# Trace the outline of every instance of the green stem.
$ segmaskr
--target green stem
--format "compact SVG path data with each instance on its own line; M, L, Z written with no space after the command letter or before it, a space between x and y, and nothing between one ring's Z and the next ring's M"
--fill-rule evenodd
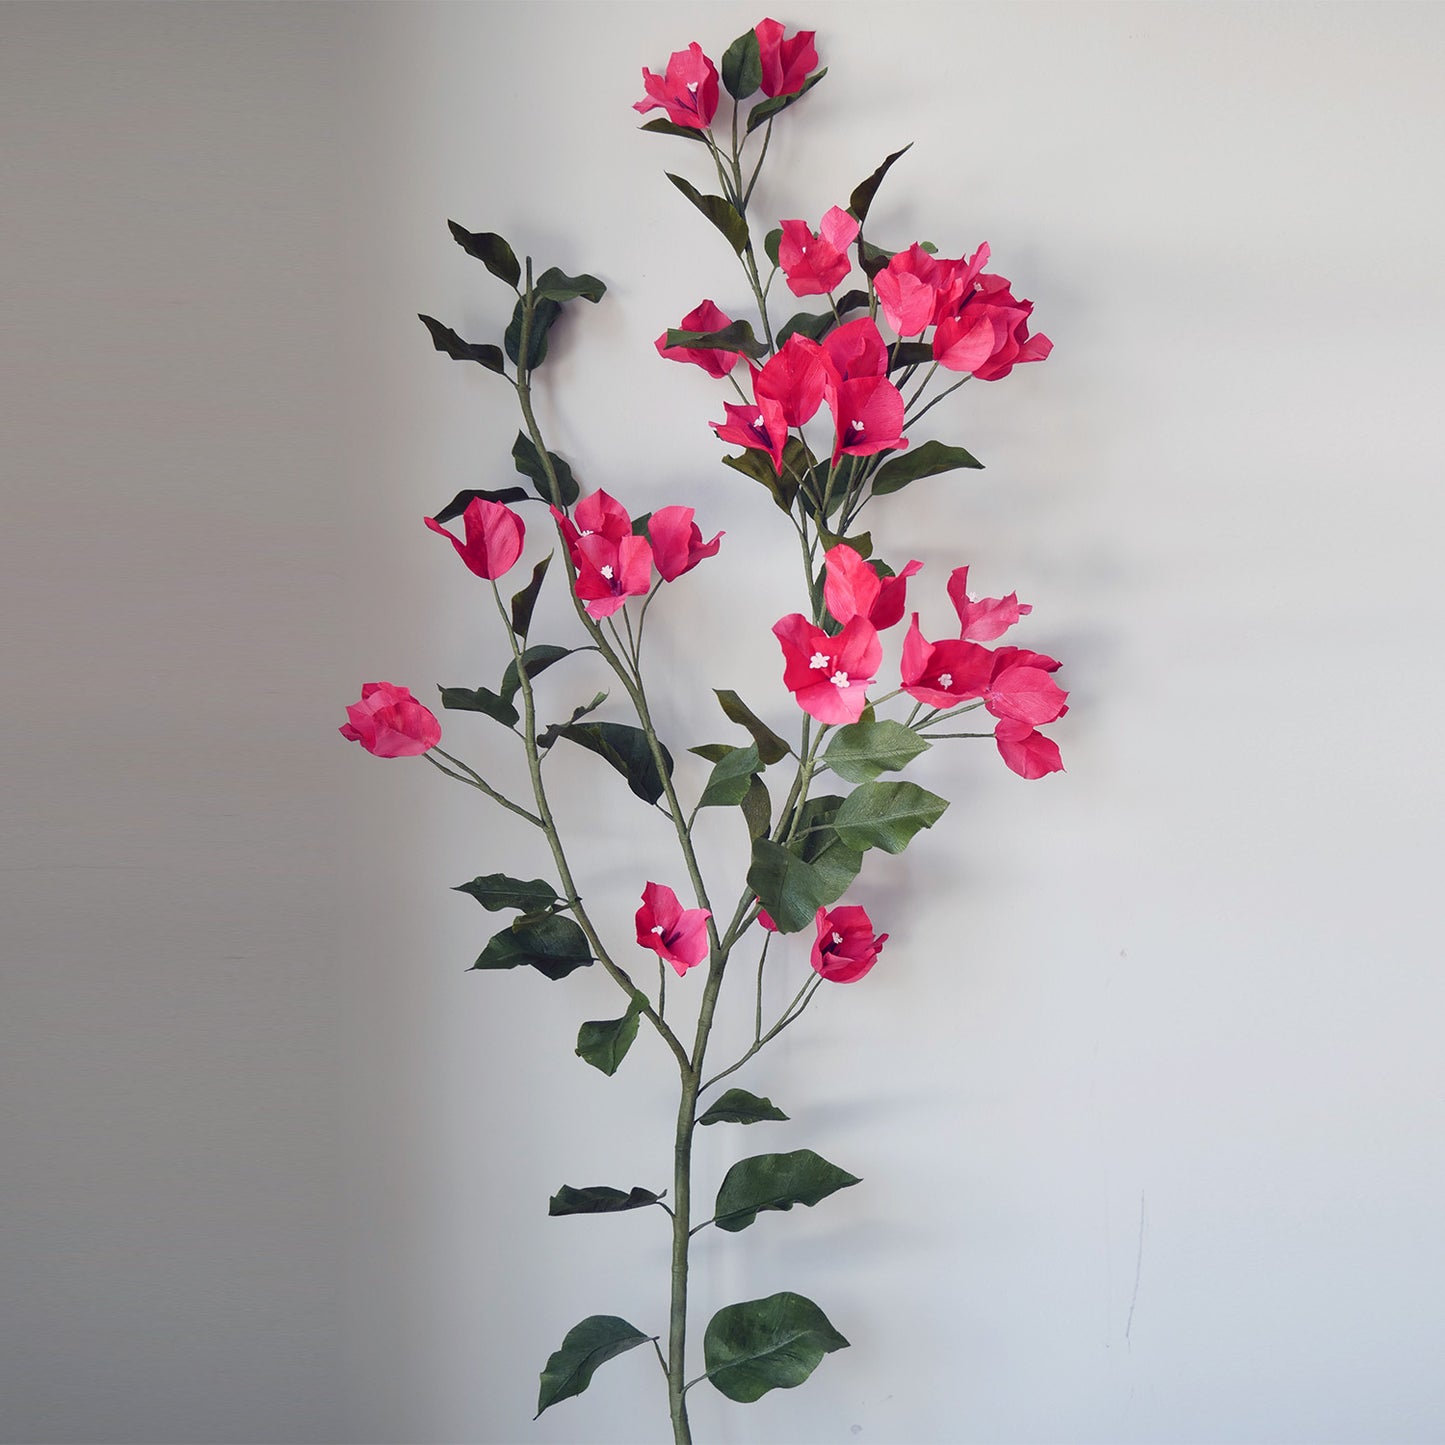
M544 826L541 819L501 794L465 764L435 746L423 756L444 774L478 789L505 808L540 828ZM452 771L434 758L431 753L437 753L461 771Z
M960 381L947 388L925 406L916 415L909 417L905 417L905 427L914 425L936 405L971 379L971 375L965 375Z

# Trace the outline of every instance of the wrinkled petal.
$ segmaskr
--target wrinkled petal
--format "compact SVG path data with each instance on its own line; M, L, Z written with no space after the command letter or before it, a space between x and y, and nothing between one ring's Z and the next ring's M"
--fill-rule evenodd
M1029 723L1011 719L1002 719L996 724L995 733L996 747L1008 767L1023 778L1033 780L1063 769L1060 751L1056 743L1037 731Z
M860 377L840 384L829 396L835 420L834 465L841 455L871 455L884 450L904 449L909 443L901 436L905 412L904 399L896 386L884 377Z
M412 697L408 689L383 682L364 684L361 701L346 707L348 722L338 729L343 737L356 742L375 756L389 758L421 755L439 743L441 738L440 724L432 712Z
M426 527L448 539L469 570L485 579L495 579L504 575L517 561L522 551L525 529L522 519L503 504L481 498L473 498L462 515L466 541L460 540L432 517L424 518Z
M1068 694L1057 686L1046 671L1032 667L1015 665L1003 669L994 676L985 694L985 706L995 717L1025 722L1035 726L1053 721L1061 715Z
M658 353L666 359L697 365L713 378L722 378L732 371L742 358L741 353L712 348L667 347L665 331L654 343ZM699 306L682 318L676 329L697 332L711 332L721 330L731 324L731 319L710 300L704 300Z
M671 582L697 565L700 561L717 553L722 536L721 532L709 542L703 543L701 531L693 520L694 508L669 505L654 512L648 522L648 535L652 545L653 561L664 580Z
M687 50L672 53L663 77L645 68L642 73L646 96L632 107L641 114L661 106L673 124L705 131L711 124L718 105L718 76L715 66L694 41Z
M845 905L830 910L820 907L815 917L816 935L809 961L816 973L828 981L847 983L861 979L874 965L889 934L874 936L871 920L863 907Z
M968 640L982 642L995 640L1033 610L1030 604L1019 604L1015 592L1003 598L972 599L967 592L968 566L953 570L946 588L960 620L960 636Z
M814 31L798 31L790 38L785 38L783 23L768 17L755 26L762 68L762 92L769 97L796 94L818 62Z

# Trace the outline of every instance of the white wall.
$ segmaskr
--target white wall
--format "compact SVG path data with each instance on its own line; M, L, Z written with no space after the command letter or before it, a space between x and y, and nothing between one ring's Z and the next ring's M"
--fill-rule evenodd
M561 1182L665 1185L671 1109L667 1061L644 1041L610 1082L571 1056L576 1024L614 1007L607 979L464 975L492 920L446 887L492 869L545 873L538 843L418 763L374 763L333 732L362 679L476 685L501 671L485 593L419 521L461 486L504 482L515 421L500 383L430 352L417 310L479 337L505 320L499 287L446 236L447 217L608 281L608 299L559 327L542 420L580 475L640 510L684 500L728 534L723 556L680 583L650 617L662 726L681 745L729 736L704 690L734 685L780 725L792 720L767 628L794 605L793 552L762 492L716 466L717 389L652 355L650 340L702 296L744 304L728 253L661 177L665 167L705 180L688 145L635 133L638 70L696 38L714 55L759 13L734 4L9 8L4 93L23 127L5 190L19 269L8 616L25 688L10 751L8 1085L5 1439L40 1441L634 1442L667 1438L660 1374L641 1350L604 1368L589 1394L529 1423L537 1369L571 1323L594 1311L664 1325L662 1216L547 1220L545 1199ZM1053 358L930 415L989 468L921 484L874 520L885 554L928 563L915 595L938 621L951 565L1036 605L1019 639L1066 660L1065 775L1025 784L983 744L932 754L918 773L954 806L903 858L872 860L858 893L894 937L875 973L820 1005L738 1081L781 1102L795 1122L700 1141L701 1194L739 1151L812 1146L865 1179L829 1202L698 1243L698 1313L787 1287L814 1296L853 1343L800 1388L743 1408L694 1390L696 1436L715 1442L1432 1441L1445 1437L1440 1211L1445 1159L1438 892L1443 778L1438 747L1441 251L1440 8L1419 6L827 5L782 17L816 27L830 78L779 126L758 214L816 216L908 139L875 213L878 236L960 250L986 238L1058 347ZM556 760L590 902L623 940L643 877L676 880L665 829L584 757ZM485 720L447 716L448 745L501 779L511 767ZM558 710L591 693L583 664L542 680ZM732 820L717 819L708 861L736 862ZM806 965L794 945L777 990Z

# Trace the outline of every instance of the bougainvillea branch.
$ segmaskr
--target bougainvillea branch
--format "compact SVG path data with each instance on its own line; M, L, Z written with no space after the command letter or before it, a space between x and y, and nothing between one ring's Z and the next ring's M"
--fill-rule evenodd
M814 1206L860 1180L807 1148L741 1157L723 1175L710 1213L693 1207L693 1142L698 1127L788 1122L771 1100L731 1086L699 1112L701 1095L738 1072L803 1015L822 988L870 978L890 937L848 893L873 849L897 854L942 817L948 801L897 775L940 740L991 737L1006 767L1030 780L1062 768L1058 745L1041 731L1068 712L1054 657L997 641L1033 611L1016 596L974 597L966 565L955 566L945 587L958 632L923 630L916 558L895 568L856 527L865 508L924 479L982 465L964 447L910 436L918 421L970 379L997 381L1052 350L1005 278L988 272L988 244L951 260L923 241L890 251L868 233L870 206L905 146L818 218L784 216L756 243L748 213L776 122L822 79L814 35L765 18L713 60L696 41L644 76L643 131L704 146L717 194L671 171L667 179L732 250L757 312L737 319L706 298L656 338L661 359L696 366L727 389L710 424L732 473L761 486L798 536L803 569L799 610L753 628L759 646L778 647L781 689L798 706L796 738L779 735L733 690L715 692L724 716L751 740L691 747L711 768L700 793L684 800L648 700L645 624L654 602L728 549L682 500L638 518L604 488L584 493L566 460L548 448L533 405L533 375L546 363L551 330L570 305L603 300L604 282L520 260L504 238L451 223L452 237L516 297L500 342L471 343L437 320L422 316L436 350L504 378L516 395L521 425L510 454L524 486L460 493L424 524L447 539L462 564L488 587L511 658L497 687L441 688L443 709L482 714L521 742L530 805L516 800L471 764L442 749L439 720L404 687L368 682L340 732L378 757L420 757L543 833L555 881L490 874L459 886L487 910L515 915L484 946L476 970L530 967L554 982L595 962L621 989L622 1016L581 1023L575 1053L607 1077L618 1071L645 1022L677 1064L679 1085L668 1189L562 1186L548 1206L554 1216L658 1207L671 1219L669 1302L649 1331L613 1315L592 1315L569 1330L542 1370L537 1413L582 1392L606 1360L650 1342L665 1374L674 1441L691 1441L686 1392L704 1380L733 1402L803 1383L826 1355L849 1344L815 1302L787 1289L717 1310L703 1331L700 1374L689 1341L689 1246L702 1229L740 1233L762 1213ZM547 790L547 759L565 742L590 752L672 828L678 856L661 877L637 877L632 936L609 940L587 909ZM596 652L620 685L624 716L601 717L606 692L544 722L533 680L578 652ZM709 809L728 810L743 823L731 914L717 913L694 841ZM719 1001L735 955L751 936L757 963L730 970L752 994L753 1034L708 1063ZM568 643L533 640L533 611L547 579L564 576L577 627ZM790 951L809 966L772 1024L765 1022L765 972ZM556 542L508 603L501 588L530 545L521 505L536 505L530 541L549 523ZM768 310L775 288L814 305L781 321ZM994 723L989 731L949 730L952 721L980 708ZM678 995L696 1002L692 1034L678 1017ZM655 963L653 992L633 975ZM516 766L489 754L489 770Z

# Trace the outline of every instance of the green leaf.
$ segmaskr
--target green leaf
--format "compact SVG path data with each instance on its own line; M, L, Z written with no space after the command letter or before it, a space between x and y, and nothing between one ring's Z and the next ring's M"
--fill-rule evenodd
M910 782L869 782L854 790L845 800L836 816L835 825L839 838L847 845L861 850L877 846L892 855L901 852L918 831L932 826L949 806L946 800Z
M516 487L497 489L470 489L458 492L449 503L432 516L434 521L444 523L462 515L472 500L480 499L507 504L532 499L524 489Z
M793 1388L807 1380L826 1354L849 1346L849 1341L835 1330L820 1308L809 1299L789 1291L726 1307L714 1314L704 1336L704 1360L708 1379L724 1396L738 1403L752 1403L774 1388Z
M771 795L761 777L755 776L750 781L749 787L740 804L751 840L756 840L767 835L771 826Z
M746 99L760 88L763 77L759 42L755 30L749 29L732 42L724 53L720 68L722 80L729 94L736 100Z
M521 268L509 244L499 234L490 232L471 233L454 221L448 220L448 226L457 243L471 256L482 261L490 273L515 288L521 278Z
M899 342L893 344L889 351L888 370L895 371L908 367L930 364L933 359L931 344L920 342Z
M859 262L861 268L871 281L881 270L885 269L895 253L870 243L860 234L857 243Z
M762 769L758 746L754 745L730 749L727 755L716 762L698 803L699 808L713 806L735 806L741 804L748 791L752 778Z
M788 320L778 332L776 340L780 349L792 335L800 334L814 341L820 341L834 327L835 319L831 312L817 313L804 312L796 314Z
M657 118L642 125L638 128L643 131L687 139L706 144L706 137L701 130L676 124L663 118Z
M736 749L733 745L721 743L714 743L696 746L688 749L689 753L698 756L711 763L716 764L726 757L730 756Z
M530 372L542 364L547 354L549 330L561 312L561 304L545 299L535 299L528 341L528 352L524 364L520 356L521 338L526 300L522 297L515 305L512 319L504 334L504 346L507 357Z
M524 638L530 627L535 606L545 576L553 555L549 553L536 564L531 578L527 585L513 596L511 603L511 625L514 633Z
M733 722L745 728L754 738L761 761L768 766L779 761L790 752L788 744L751 711L735 691L728 689L716 689L715 693L726 716Z
M578 500L580 489L568 464L554 453L547 453L557 478L561 498L553 498L545 466L535 445L523 432L519 431L511 452L516 470L531 481L536 492L544 501L553 502L563 507L570 507Z
M873 478L872 491L875 496L897 492L915 480L962 468L981 469L983 464L961 447L949 446L937 441L927 441L887 461Z
M650 804L655 804L664 792L664 783L644 732L633 726L608 722L567 723L556 728L556 733L599 755L625 777L632 792ZM659 744L668 778L672 775L673 761L666 748Z
M860 557L866 560L872 555L872 543L871 532L858 533L848 537L832 533L820 526L819 531L820 539L827 550L839 545L847 545L858 553ZM835 485L835 491L839 489Z
M781 241L783 234L782 229L778 227L768 232L764 240L764 250L771 264L775 267L780 265L779 254Z
M731 203L722 197L702 194L685 179L667 172L668 178L697 209L720 231L739 257L749 245L749 234L747 222Z
M874 198L885 176L894 163L904 155L911 147L911 142L900 150L889 155L871 176L857 186L851 194L848 210L861 223L865 221Z
M470 689L441 687L441 704L445 709L481 712L508 727L513 727L519 721L519 714L511 702L486 688Z
M489 941L473 968L482 970L515 968L521 965L531 965L551 980L559 980L577 969L593 962L585 936L576 921L550 913L542 918L520 919L514 927L497 934Z
M627 1193L608 1186L591 1186L579 1189L563 1185L549 1201L549 1218L577 1214L606 1213L627 1211L656 1204L662 1196L640 1187L634 1187Z
M839 1190L861 1182L858 1178L823 1159L812 1150L802 1149L791 1153L758 1155L741 1160L728 1170L717 1195L714 1223L726 1232L738 1232L753 1223L758 1213L765 1211L789 1211L796 1203L810 1207Z
M529 680L572 653L571 649L549 644L538 644L525 649L521 656L522 667ZM501 686L501 696L510 702L520 688L521 680L517 663L515 659L505 669Z
M419 314L419 318L430 332L435 349L454 359L475 362L498 374L504 374L504 363L501 349L491 344L477 344L466 342L453 330L446 327L430 316Z
M782 846L761 835L754 840L747 882L775 922L780 933L787 934L798 932L813 923L818 908L828 902L826 886L812 866Z
M770 456L765 452L755 449L749 449L736 456L723 456L723 463L732 469L762 484L770 491L777 506L785 512L790 512L798 490L798 482L793 478L779 475L774 469Z
M580 1027L576 1049L577 1055L609 1077L614 1075L636 1038L641 1014L647 999L640 992L634 991L627 1011L620 1019L584 1022Z
M607 290L604 282L586 273L571 277L556 267L550 267L534 282L533 293L537 300L562 304L574 299L583 298L595 304L600 300Z
M786 1121L790 1117L774 1106L769 1098L756 1096L741 1088L732 1088L724 1092L696 1122L700 1125L711 1125L725 1122L745 1125L763 1121Z
M574 722L596 710L608 698L608 693L600 690L590 701L575 708L566 723L551 725L537 736L538 746L545 751L554 745L560 733L560 729L570 723Z
M826 66L807 79L798 91L790 95L773 97L757 104L752 110L749 116L746 129L748 135L799 100L827 74Z
M866 290L852 289L844 294L838 301L837 306L839 313L845 315L851 310L868 308L870 304L870 294Z
M841 898L861 870L863 859L862 852L847 845L838 836L833 823L844 799L836 795L822 795L806 801L799 810L797 832L789 848L810 867L814 886L820 906L830 904Z
M553 886L541 879L524 881L499 873L479 877L454 889L468 894L490 912L510 908L520 909L528 913L550 907L561 902Z
M588 1317L568 1331L559 1349L550 1356L541 1374L537 1416L559 1401L581 1394L588 1386L597 1369L612 1358L654 1338L646 1336L625 1320L615 1316L597 1315Z
M856 723L842 727L835 732L824 755L825 760L835 773L849 782L860 783L871 781L884 771L899 770L930 747L929 742L898 721L884 720L870 723Z
M705 332L668 328L665 339L665 346L705 350L718 350L743 353L755 359L761 359L769 353L765 343L757 339L748 320L740 319L720 329Z

